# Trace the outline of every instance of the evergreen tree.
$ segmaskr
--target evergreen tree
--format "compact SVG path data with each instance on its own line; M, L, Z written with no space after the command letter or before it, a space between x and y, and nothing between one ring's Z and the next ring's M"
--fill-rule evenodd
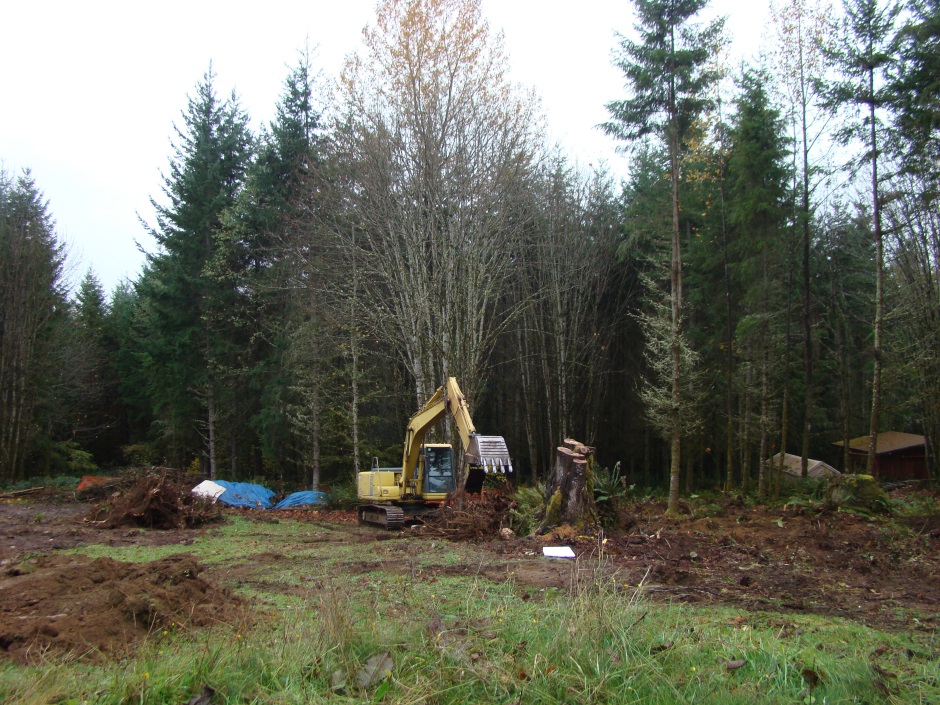
M640 36L639 43L622 37L616 65L623 71L630 97L607 105L613 120L603 125L607 133L629 141L652 133L665 144L669 158L672 195L672 239L670 269L668 343L671 366L668 412L662 420L661 430L670 438L670 479L669 512L677 513L681 454L683 391L683 370L688 368L688 361L682 352L688 348L682 337L683 325L680 206L679 189L681 149L689 130L699 114L710 105L708 90L717 77L708 60L722 43L723 20L716 20L700 30L691 20L707 5L706 0L637 0L635 6L639 21L635 28ZM665 326L656 326L654 330L665 331Z
M54 233L54 223L47 204L28 170L16 179L0 170L0 479L9 481L21 479L27 475L27 461L34 458L33 472L48 470L49 454L40 454L41 447L47 450L54 439L48 434L56 412L57 374L69 371L62 350L62 328L67 309L62 278L65 251Z
M763 73L747 71L742 75L736 113L731 132L731 150L728 163L728 220L736 235L738 270L745 296L744 332L750 329L754 336L751 347L755 353L753 362L760 371L759 461L758 492L761 497L766 496L769 478L768 469L771 367L772 319L780 307L774 293L780 289L774 284L784 278L775 276L786 257L784 228L785 224L788 171L784 162L787 153L783 128L778 111L771 105L766 87L768 79Z
M150 385L161 436L176 463L204 448L210 476L215 475L216 431L217 415L224 372L229 365L233 342L228 312L234 293L206 269L217 249L222 215L232 205L242 184L252 150L247 118L234 95L221 101L214 88L214 75L210 67L187 104L182 128L176 128L178 142L164 184L165 203L152 200L157 213L157 226L152 230L160 250L149 257L146 271L138 285L146 312L149 334L147 363L151 381Z
M839 80L830 83L823 90L830 108L837 110L848 107L862 110L859 118L849 119L840 136L844 144L856 139L865 145L865 159L870 165L870 191L873 231L876 249L875 259L876 277L874 332L874 365L872 377L872 397L869 430L869 444L866 472L874 474L881 399L882 349L884 310L884 263L879 170L879 159L882 149L880 110L889 100L889 90L885 74L891 68L895 21L900 11L900 5L892 3L882 7L879 0L843 0L844 16L840 41L833 47L827 47L827 52L840 74Z
M903 139L904 167L909 172L923 176L927 182L926 192L931 200L940 197L940 0L909 0L910 17L899 34L901 53L897 72L892 83L892 87L897 109L895 123Z
M151 333L146 321L144 303L137 288L128 282L120 282L111 293L109 313L105 320L105 337L109 346L114 350L114 367L118 390L119 406L117 423L119 431L116 435L122 444L138 446L135 457L128 457L125 452L121 459L131 463L156 463L164 458L155 455L149 447L145 447L154 429L153 401L151 396L148 347L151 340ZM141 280L140 290L146 289L146 283Z
M116 341L110 338L107 322L111 312L103 289L93 270L89 269L80 284L75 298L73 320L76 327L72 341L72 358L76 367L80 367L75 423L72 435L99 463L119 461L116 451L124 436L118 422L121 415L117 372L114 365L117 353Z
M226 220L225 246L219 253L218 271L231 278L242 298L237 310L240 324L251 336L241 361L241 371L257 395L250 408L250 424L259 441L262 460L280 468L280 480L289 480L284 471L292 466L306 468L314 485L319 484L319 460L318 359L312 361L309 354L321 342L308 334L323 317L314 294L322 284L325 266L320 263L318 199L323 189L320 184L322 138L319 112L314 103L314 78L309 51L305 49L285 80L275 119L260 137L257 157L248 172L246 186Z

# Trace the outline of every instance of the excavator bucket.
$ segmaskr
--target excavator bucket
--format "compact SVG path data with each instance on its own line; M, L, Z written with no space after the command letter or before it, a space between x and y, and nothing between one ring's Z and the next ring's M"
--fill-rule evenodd
M505 439L500 436L485 436L473 434L464 455L464 461L467 467L466 480L464 488L467 493L476 494L481 492L486 473L507 473L512 472L512 465Z

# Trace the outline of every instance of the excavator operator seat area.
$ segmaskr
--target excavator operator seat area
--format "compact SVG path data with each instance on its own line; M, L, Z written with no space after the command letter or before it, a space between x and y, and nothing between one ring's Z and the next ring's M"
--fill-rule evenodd
M446 494L454 492L455 488L454 467L454 454L451 445L426 445L423 449L423 464L424 470L423 483L423 490L425 494Z

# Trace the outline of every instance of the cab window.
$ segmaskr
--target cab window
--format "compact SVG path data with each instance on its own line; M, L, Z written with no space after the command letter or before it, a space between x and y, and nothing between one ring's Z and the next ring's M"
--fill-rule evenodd
M424 489L425 493L449 493L454 491L453 458L453 452L451 448L446 447L442 448L426 448L425 478Z

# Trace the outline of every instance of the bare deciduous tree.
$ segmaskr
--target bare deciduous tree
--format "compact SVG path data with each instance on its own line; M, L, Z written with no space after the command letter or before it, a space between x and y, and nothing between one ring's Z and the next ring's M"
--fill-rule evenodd
M387 0L378 6L376 25L364 29L365 52L349 58L342 77L343 112L336 133L348 188L346 196L356 235L346 245L356 250L359 296L381 336L393 348L415 380L416 401L421 405L447 376L457 376L471 401L478 394L495 337L508 318L500 304L514 268L515 250L522 228L509 205L534 159L537 124L534 98L519 94L509 82L501 36L491 34L476 0Z

